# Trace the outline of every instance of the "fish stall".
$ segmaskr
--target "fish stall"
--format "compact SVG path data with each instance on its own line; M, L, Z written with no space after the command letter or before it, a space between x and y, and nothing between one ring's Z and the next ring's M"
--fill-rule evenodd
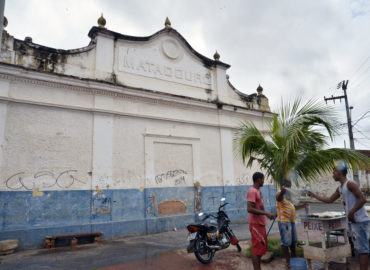
M348 238L348 228L347 219L344 212L331 212L327 211L322 213L311 213L301 217L302 222L306 236L306 244L303 248L304 254L304 258L307 259L308 265L308 269L312 270L311 260L319 261L324 263L325 270L329 270L329 262L339 260L345 258L348 270L349 264L349 257L351 257L351 247ZM310 235L316 234L319 232L321 236L321 242L310 242ZM338 241L338 237L333 237L332 235L341 230L344 237L344 241Z

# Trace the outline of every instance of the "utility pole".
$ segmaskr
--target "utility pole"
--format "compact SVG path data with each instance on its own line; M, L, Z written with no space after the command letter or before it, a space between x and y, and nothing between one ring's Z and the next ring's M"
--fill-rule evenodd
M347 92L348 80L344 81L343 81L338 84L337 89L341 87L344 93L344 95L340 96L332 96L328 98L324 97L326 104L328 100L333 100L334 104L336 99L338 99L341 101L342 97L345 101L347 119L347 121L349 137L350 145L350 149L355 149L353 134L352 127L351 115L351 111L350 110L354 107L349 107L348 102ZM358 170L357 168L353 168L353 176L358 185L360 185L358 175Z

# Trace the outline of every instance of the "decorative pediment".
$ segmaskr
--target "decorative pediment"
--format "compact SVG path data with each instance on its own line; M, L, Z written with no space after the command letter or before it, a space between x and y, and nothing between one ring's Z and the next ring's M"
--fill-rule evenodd
M213 60L201 54L192 48L192 47L181 34L171 27L166 27L152 35L143 37L134 36L126 35L112 31L108 30L104 28L93 26L87 35L93 40L98 34L104 34L109 36L113 36L115 40L122 40L138 42L145 42L153 40L164 34L169 35L173 37L179 41L177 42L183 43L185 47L187 47L192 54L199 59L202 63L208 67L219 65L226 67L224 68L228 68L231 66L218 60Z
M213 89L214 79L214 73L210 70L218 65L228 69L231 66L222 62L210 59L202 55L193 49L187 41L173 28L167 27L150 36L144 37L137 37L124 35L99 27L94 27L89 31L89 36L93 39L100 35L111 36L116 41L117 55L117 73L121 72L148 77L195 87L207 89Z
M217 51L211 59L199 53L186 41L182 35L172 28L171 23L167 17L164 28L150 36L140 37L126 35L112 31L106 28L106 21L103 15L98 20L98 25L91 28L88 35L91 39L90 44L84 48L68 50L61 50L47 47L33 43L32 38L28 37L24 40L19 40L10 35L4 30L3 44L0 62L39 71L110 83L121 86L151 91L215 103L219 109L224 105L228 105L265 111L269 111L268 101L266 97L261 95L247 95L234 88L229 81L226 71L230 66L220 60L220 55Z

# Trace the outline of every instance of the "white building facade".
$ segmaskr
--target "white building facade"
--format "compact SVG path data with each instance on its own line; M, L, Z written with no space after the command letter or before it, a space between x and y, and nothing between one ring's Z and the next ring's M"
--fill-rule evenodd
M196 52L182 36L167 22L164 29L148 37L136 37L120 34L106 29L104 20L100 18L98 27L92 27L89 33L91 41L87 47L71 50L59 50L34 44L30 38L20 41L4 31L0 64L0 239L19 239L21 247L40 247L46 235L79 233L102 231L106 238L143 233L149 233L184 227L195 220L199 211L215 211L221 197L226 197L230 204L227 210L233 220L247 219L246 193L252 184L251 176L258 168L246 169L233 149L233 131L241 121L251 120L262 132L271 116L267 100L260 87L258 93L247 95L240 92L230 84L226 71L230 66L220 61L217 53L212 60ZM277 189L267 184L262 191L267 209L274 206L273 196Z

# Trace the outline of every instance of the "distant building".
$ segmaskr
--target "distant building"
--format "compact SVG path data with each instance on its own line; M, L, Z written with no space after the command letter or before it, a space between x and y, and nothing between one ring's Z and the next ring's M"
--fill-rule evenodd
M366 166L363 166L359 168L358 175L359 173L360 186L363 192L365 192L366 195L370 195L370 167ZM356 150L359 152L365 155L370 158L370 150Z
M332 176L332 172L322 176L315 182L311 183L305 187L316 193L323 195L329 195L333 194L340 184L335 182ZM358 172L359 176L360 183L360 187L365 194L370 195L370 168L366 167L361 167ZM370 157L370 150L356 150L359 152L369 157ZM349 171L347 175L347 179L353 180L353 172Z
M230 204L226 209L233 220L247 218L246 205L246 193L252 183L251 176L258 168L246 169L233 151L233 129L243 120L252 120L262 132L272 116L267 99L262 93L262 87L258 87L257 93L245 95L233 87L226 72L230 66L220 60L220 55L216 52L213 60L201 55L166 21L164 28L151 36L137 37L120 34L105 28L105 19L101 16L98 27L92 27L88 35L92 40L87 47L69 50L54 49L33 43L32 38L16 39L4 30L0 63L0 231L0 239L19 238L21 247L40 247L46 235L103 231L106 238L131 234L148 233L183 227L194 220L198 211L213 211L218 207L220 198L225 196ZM275 187L266 185L263 189L267 209L274 206Z

